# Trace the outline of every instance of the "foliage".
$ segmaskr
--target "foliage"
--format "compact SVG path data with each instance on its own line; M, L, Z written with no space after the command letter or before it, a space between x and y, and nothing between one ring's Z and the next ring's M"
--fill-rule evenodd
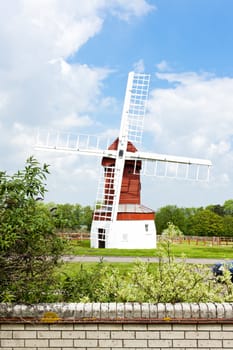
M119 271L113 267L108 268L108 265L105 265L101 259L100 262L91 269L81 265L78 273L74 276L65 275L65 277L61 285L60 292L62 296L62 301L69 302L73 302L78 301L80 302L91 301L95 302L100 301L106 301L104 295L110 298L111 294L114 300L113 296L110 291L111 280L114 279L114 276L120 278L119 274L114 272ZM105 285L105 290L103 289L103 285ZM112 291L113 295L115 293ZM115 282L114 285L115 288Z
M80 228L80 205L64 204L57 204L53 213L54 223L56 227L59 231L65 231L63 230L70 231L74 231Z
M162 234L163 230L167 228L168 223L171 222L176 226L185 234L186 234L187 228L187 223L189 219L197 210L198 209L192 208L178 208L177 206L173 205L167 205L167 206L160 208L156 214L155 222L156 224L157 232L159 235Z
M233 215L233 199L228 199L230 200L226 200L223 205L224 215Z
M205 208L206 209L207 209L220 216L224 216L225 212L224 211L224 207L218 204L214 204L216 205L210 205Z
M195 207L187 208L180 208L175 205L168 205L159 209L155 216L155 222L157 230L157 234L161 235L164 230L168 227L169 222L171 222L182 231L184 235L211 236L209 235L218 236L226 236L230 237L233 236L233 229L231 223L231 218L233 218L233 200L229 199L222 205L217 204L209 205L205 208L193 208ZM93 210L90 206L82 206L79 204L61 204L49 203L44 205L51 211L55 227L59 231L66 231L68 232L84 230L90 231L92 222ZM198 225L198 219L201 217L205 225ZM208 231L204 231L206 227ZM216 227L217 232L214 231Z
M178 237L182 237L183 235L182 231L176 226L172 223L170 222L169 221L168 226L164 231L163 229L162 235L163 239L165 237L168 239L172 239Z
M191 217L190 218L188 224L188 234L194 236L200 235L203 236L221 236L225 233L224 232L223 218L217 214L208 209L203 209L198 211Z
M159 264L154 264L138 260L133 263L131 268L122 273L116 266L107 265L102 261L92 268L81 265L77 274L70 276L66 275L60 285L60 301L71 302L147 302L156 303L161 302L165 303L188 302L216 302L233 301L233 286L229 273L226 271L221 279L221 284L215 279L209 267L200 265L187 264L184 258L179 262L174 259L173 252L173 246L170 240L164 239L160 249L160 255Z
M150 266L145 263L139 263L135 271L136 290L140 290L141 297L140 302L152 302L156 303L161 302L165 303L190 302L220 302L233 300L233 286L228 275L223 277L225 284L220 284L213 278L212 273L207 266L199 265L187 264L184 259L179 262L175 261L172 252L172 245L169 240L164 242L161 252L159 264L157 269L150 269Z
M75 232L79 231L83 229L89 231L91 227L92 220L93 210L90 206L84 206L84 207L79 204L70 204L66 203L64 204L48 203L44 205L49 209L52 215L53 221L57 231L62 232Z
M42 168L34 157L30 157L26 163L25 169L11 176L7 175L4 171L0 175L0 220L1 224L0 229L0 277L1 282L0 291L0 301L31 302L43 301L50 293L50 287L52 283L52 271L58 260L62 251L62 241L54 234L54 227L50 213L37 199L43 199L46 190L44 182L48 173L48 167L45 163Z
M233 237L233 216L229 215L225 215L223 218L223 222L224 230L223 235L227 237Z
M80 214L80 225L86 227L89 232L91 228L91 226L93 213L93 209L90 206L86 206L82 208L82 210Z
M171 222L181 230L185 235L208 236L222 236L233 237L233 200L231 199L225 201L223 205L217 204L213 204L209 205L205 208L179 208L174 205L168 205L159 209L156 215L155 221L158 234L162 234L163 230L167 228L169 222Z

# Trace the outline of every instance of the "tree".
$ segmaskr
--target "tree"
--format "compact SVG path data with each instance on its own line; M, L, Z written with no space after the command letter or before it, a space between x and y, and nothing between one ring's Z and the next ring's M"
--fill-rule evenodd
M224 207L218 204L214 205L210 205L205 208L206 209L210 210L215 213L221 216L224 216L225 212L224 211Z
M73 231L77 230L80 226L80 205L74 205L66 203L67 204L57 204L54 211L53 215L54 221L56 228L60 231L68 230L69 231Z
M188 222L188 233L189 235L198 236L222 236L224 231L223 218L215 213L208 209L201 209L203 210L199 210L191 217L190 218Z
M223 236L232 237L233 237L233 216L231 215L226 215L223 217L223 221L224 229Z
M27 159L25 169L11 176L7 175L5 171L0 173L0 265L0 301L33 302L48 300L49 290L53 283L53 277L52 272L57 263L61 253L63 245L61 239L57 237L55 233L50 211L37 200L43 199L46 191L44 182L49 171L45 163L42 167L33 156Z
M85 206L83 207L79 204L63 204L47 203L45 206L49 209L52 215L55 227L59 231L76 231L80 229L85 229L90 230L91 226L93 213L93 209L89 206Z
M233 199L228 199L230 200L226 200L223 205L224 213L226 215L233 215Z
M187 219L185 211L181 208L181 209L174 205L167 205L167 206L160 208L158 212L156 213L155 224L156 222L157 233L160 234L168 227L168 223L172 223L179 228L182 232L186 233L186 223Z
M90 231L92 222L93 213L93 209L89 206L85 206L84 208L83 206L80 216L80 224L85 227L86 227L88 231Z

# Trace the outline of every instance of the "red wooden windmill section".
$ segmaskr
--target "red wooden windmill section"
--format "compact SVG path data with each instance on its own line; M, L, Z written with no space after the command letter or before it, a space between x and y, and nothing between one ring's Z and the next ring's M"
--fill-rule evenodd
M118 214L117 215L117 220L154 220L154 211L141 205L141 184L140 179L141 161L126 160L125 162L122 181L120 194ZM103 157L102 161L102 165L105 170L104 174L105 178L104 191L104 206L107 207L112 205L114 200L114 184L113 180L115 163L115 159L107 157ZM101 220L106 216L106 212L101 211L95 212L94 220ZM137 152L136 147L128 140L127 147L127 152ZM119 140L117 139L107 148L110 150L117 150ZM111 216L111 212L107 216L107 220L110 220Z
M141 161L137 161L135 167L135 161L130 160L126 160L123 173L123 177L121 187L120 197L119 204L140 204L140 194L141 186L140 179ZM107 170L105 171L105 200L110 200L109 204L112 204L113 197L106 195L106 194L113 195L114 193L113 184L110 180L112 175L111 171L111 167L115 167L115 159L104 157L102 160L102 164ZM127 147L127 151L133 153L137 151L134 145L130 142L128 142ZM117 150L119 141L117 138L110 146L108 149L111 150ZM111 186L111 194L110 191L109 186Z
M155 217L155 212L151 209L141 205L137 205L133 206L131 205L121 206L120 204L119 209L119 211L117 216L117 220L121 221L126 220L124 221L129 220L129 221L134 220L141 220L145 221L146 220L150 220L154 221Z

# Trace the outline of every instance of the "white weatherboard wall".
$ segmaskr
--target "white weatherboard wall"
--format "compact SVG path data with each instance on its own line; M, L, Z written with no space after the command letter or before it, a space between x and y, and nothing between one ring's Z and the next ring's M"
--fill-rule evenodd
M125 249L151 249L156 248L156 234L154 221L150 220L117 220L114 229L115 233L110 237L109 242L109 248L114 247Z
M112 230L110 236L106 235L106 243L105 248L131 249L151 249L156 248L156 231L154 221L150 220L117 220L114 225L114 229ZM98 248L98 237L92 233L91 240L91 244L92 248ZM92 232L98 232L98 227L100 227L100 221L92 221ZM106 232L108 232L108 221L101 222L102 228L106 228Z
M204 350L233 349L233 303L216 304L212 303L189 304L185 303L175 304L101 303L90 304L72 303L70 304L54 304L20 305L0 304L0 350L7 350L70 350L76 349L85 350L104 349L108 350L119 349L140 349L163 350L167 349L184 350L200 349Z

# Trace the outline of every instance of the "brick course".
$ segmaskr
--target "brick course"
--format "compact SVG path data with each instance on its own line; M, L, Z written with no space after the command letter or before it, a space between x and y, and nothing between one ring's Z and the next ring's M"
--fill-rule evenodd
M143 304L133 303L77 304L42 304L26 306L20 305L0 304L0 350L69 350L73 349L86 350L112 350L116 349L133 350L165 350L169 349L180 350L192 350L199 349L206 350L233 349L233 303L216 304L212 303L188 304Z

